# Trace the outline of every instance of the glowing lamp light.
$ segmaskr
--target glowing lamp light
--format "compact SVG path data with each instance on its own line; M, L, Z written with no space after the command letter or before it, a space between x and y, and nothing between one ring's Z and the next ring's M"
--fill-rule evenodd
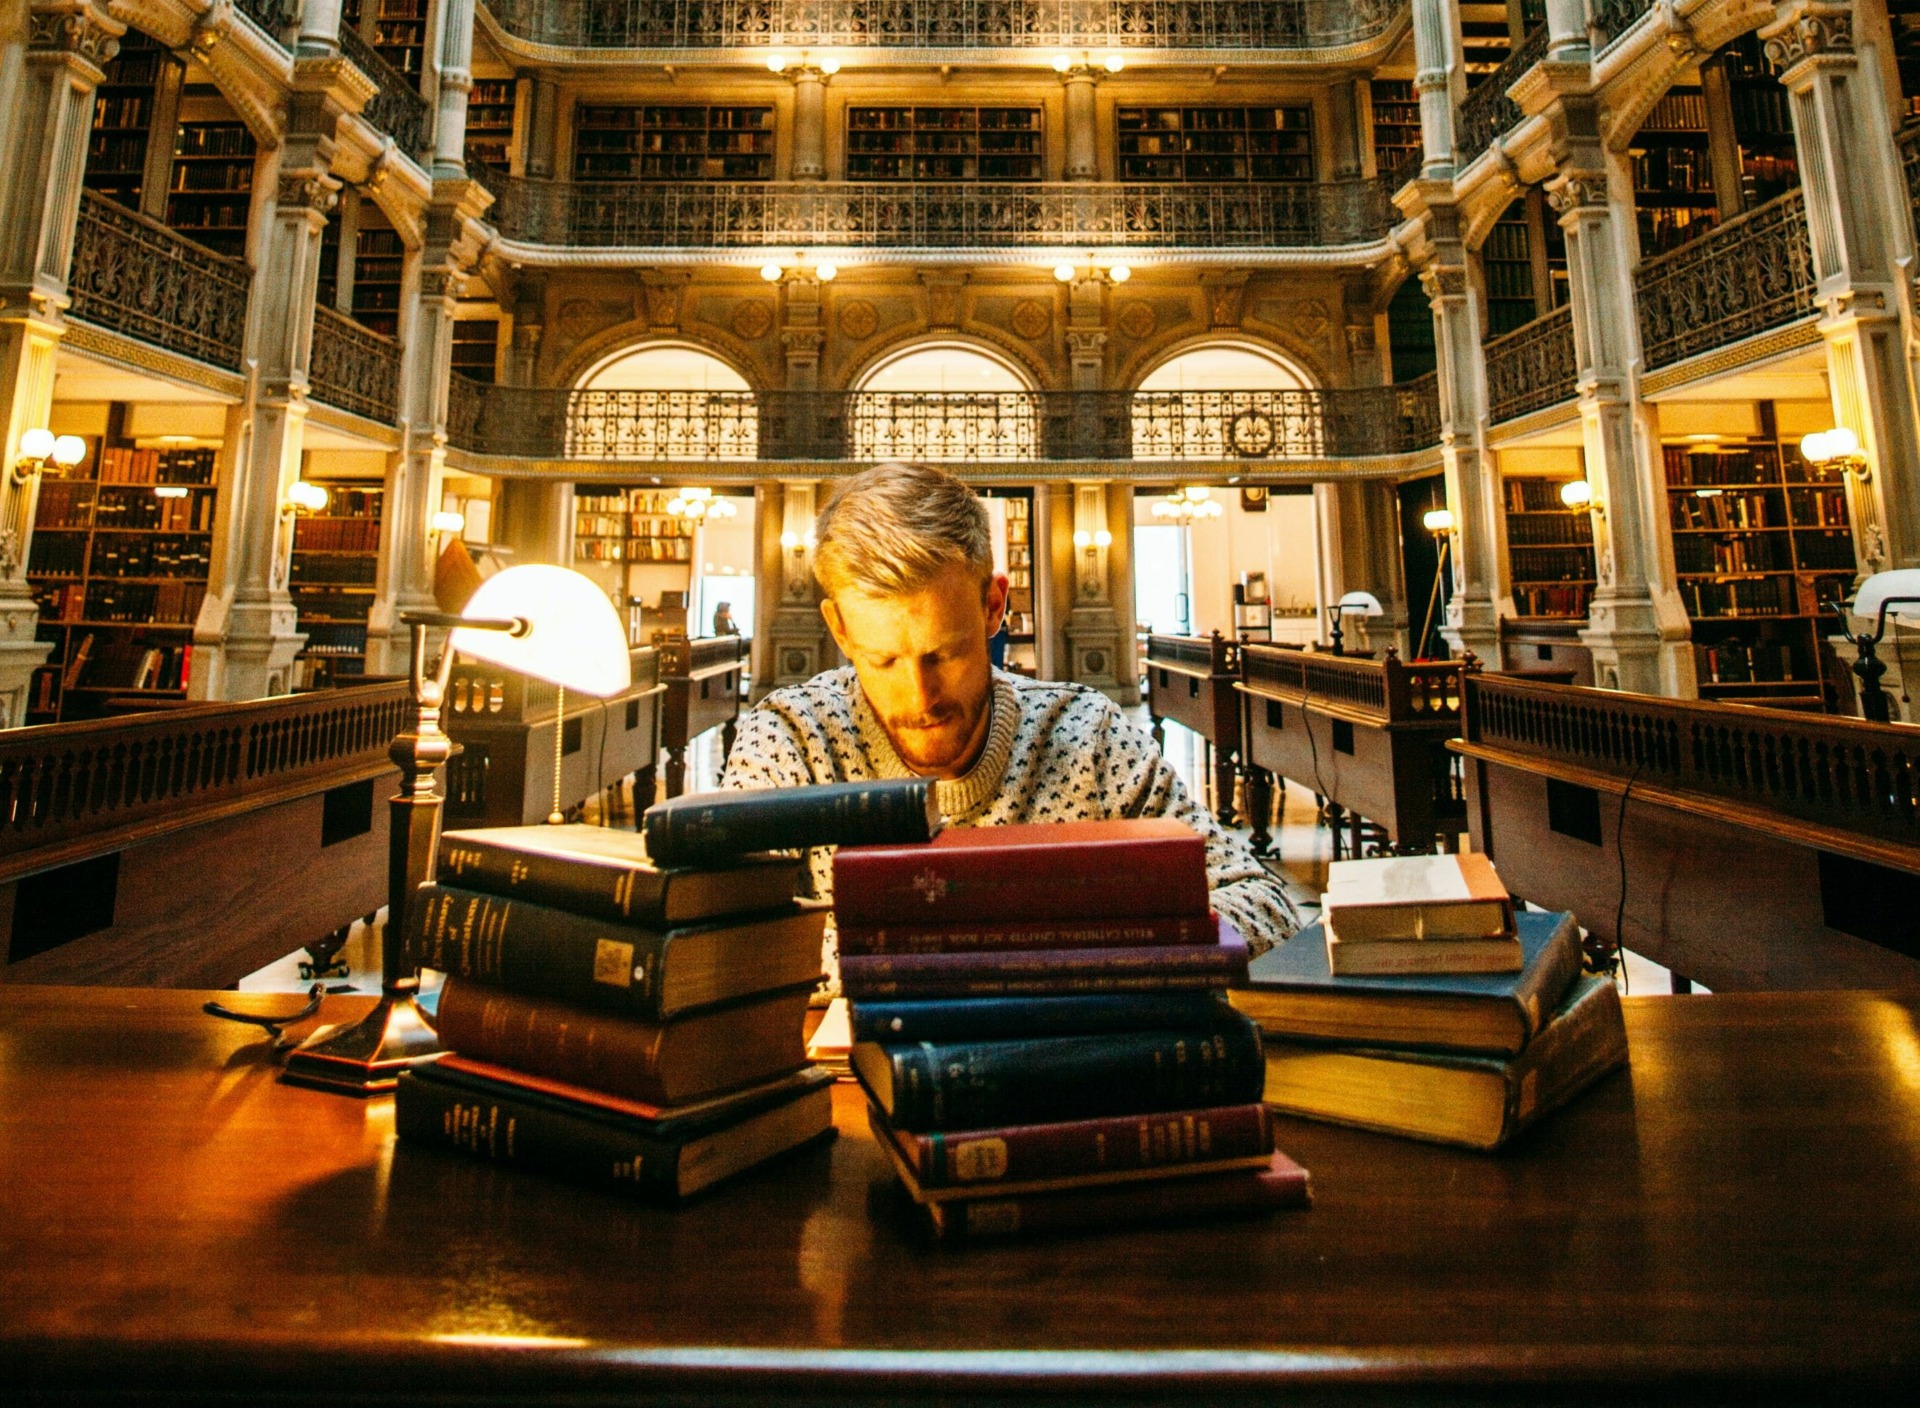
M1084 549L1091 548L1093 544L1093 534L1086 530L1076 530L1073 535L1074 546Z
M1075 271L1073 265L1065 261L1054 266L1052 271L1054 279L1065 284L1071 282L1074 277Z
M1888 606L1888 616L1900 624L1911 627L1920 626L1920 569L1894 569L1874 574L1863 582L1855 596L1851 609L1855 616L1871 619L1889 602L1898 602L1898 607Z
M830 262L825 262L815 265L815 277L821 282L831 282L837 277L838 271L837 265Z
M82 462L86 457L86 443L81 437L74 435L62 435L55 438L51 451L51 458L55 465L63 469L69 469Z
M1052 60L1052 66L1055 72L1064 74L1072 68L1073 61L1070 55L1062 53L1054 56Z
M782 278L784 271L781 264L770 262L761 266L759 272L761 278L770 283L777 282Z
M1369 592L1357 590L1348 592L1339 599L1337 607L1342 615L1358 615L1364 617L1377 617L1383 615L1383 608L1377 597Z
M1132 271L1128 265L1118 264L1111 267L1108 271L1108 279L1115 284L1124 284L1130 279Z
M1111 74L1116 74L1122 71L1126 63L1125 55L1117 53L1111 53L1103 57L1101 64Z
M1454 531L1455 520L1451 511L1445 508L1436 508L1426 511L1423 517L1423 526L1430 532L1437 534L1445 534Z
M505 569L482 583L462 612L475 619L513 620L519 623L513 632L456 627L451 633L450 647L468 656L595 697L609 697L629 687L631 679L626 631L605 592L585 576L571 570L542 564L526 564Z
M1094 544L1097 548L1106 548L1111 546L1113 539L1110 531L1102 529L1095 532L1093 536Z
M770 71L776 74L782 74L792 63L792 59L788 56L776 53L769 56L766 61L767 67Z
M1559 495L1564 505L1570 509L1578 509L1590 506L1594 498L1592 486L1585 478L1568 481L1561 486Z
M829 58L821 61L819 65L820 72L829 77L838 73L842 67L842 61L836 58Z
M329 500L329 492L324 486L304 480L296 480L288 486L286 493L286 503L294 509L316 514L325 508Z
M1813 432L1803 438L1800 444L1801 455L1810 463L1821 464L1858 459L1861 453L1860 441L1856 433L1845 427L1836 427L1825 431Z
M464 530L466 520L464 515L456 511L444 510L433 513L430 520L431 530L436 533L445 534L457 534Z
M50 430L43 428L31 428L22 433L19 442L19 453L22 458L43 461L51 458L57 440Z

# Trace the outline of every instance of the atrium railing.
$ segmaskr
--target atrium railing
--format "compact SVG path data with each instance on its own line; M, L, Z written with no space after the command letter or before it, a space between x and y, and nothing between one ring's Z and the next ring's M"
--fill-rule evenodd
M1640 18L1654 7L1655 0L1588 0L1588 14L1589 28L1597 42L1595 50L1596 56L1626 34Z
M1487 343L1484 348L1490 419L1495 424L1575 398L1578 366L1569 305L1564 305Z
M969 463L1100 460L1254 463L1402 455L1431 448L1439 437L1436 385L1431 376L1398 386L1312 390L960 393L575 391L481 385L456 375L449 399L448 442L468 452L513 458L615 461L743 462L797 460L860 462L900 459Z
M309 368L311 397L326 404L388 425L395 421L401 354L398 344L332 309L316 305Z
M482 0L501 30L514 38L562 48L687 49L786 45L876 48L1013 49L1036 47L1143 49L1324 49L1359 43L1385 34L1407 9L1406 0Z
M500 198L489 216L507 239L553 246L730 249L786 246L1048 248L1070 245L1137 248L1258 248L1350 245L1378 240L1393 223L1393 209L1381 182L1225 184L1013 183L924 184L888 183L642 183L546 181L486 170L478 178Z
M1905 179L1909 203L1917 225L1920 225L1920 123L1905 129L1897 135L1896 140Z
M1524 113L1506 92L1516 81L1545 57L1550 33L1544 23L1529 33L1498 68L1472 89L1457 109L1455 168L1463 170L1523 119Z
M287 32L292 29L300 14L301 0L235 0L235 8L250 19L270 38L287 48Z
M1644 362L1649 369L1665 366L1793 321L1815 312L1815 278L1802 193L1796 190L1729 220L1687 245L1644 261L1634 274Z
M401 152L417 158L426 150L430 136L430 109L415 84L386 60L349 25L342 23L339 34L343 54L378 86L378 91L367 103L361 114L369 123L392 138Z
M71 317L228 370L240 370L251 277L245 264L202 247L165 226L89 191L82 192L69 284Z

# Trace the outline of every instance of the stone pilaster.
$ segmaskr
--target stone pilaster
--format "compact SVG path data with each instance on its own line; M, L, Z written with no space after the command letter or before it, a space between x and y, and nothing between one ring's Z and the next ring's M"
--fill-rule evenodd
M1902 265L1910 275L1914 250L1912 213L1877 74L1855 53L1851 7L1805 0L1776 5L1776 20L1761 31L1789 95L1819 298L1835 423L1857 433L1867 460L1866 475L1848 479L1860 572L1920 566L1920 427L1913 388L1920 366L1920 335L1909 339L1901 325L1920 326Z
M826 178L826 119L825 92L829 75L820 68L812 65L802 65L786 71L794 87L794 120L792 143L792 180L818 181Z
M297 45L298 56L326 58L340 53L339 35L343 19L343 0L305 0L300 9Z
M1132 642L1121 639L1120 619L1114 605L1117 585L1111 574L1116 554L1111 550L1116 539L1109 502L1111 486L1103 482L1075 481L1072 486L1073 603L1064 624L1068 679L1097 688L1121 703L1128 683L1137 701L1138 683L1131 666Z
M18 483L13 473L23 433L47 426L53 398L55 356L61 335L94 96L126 27L91 0L44 0L27 11L24 30L0 55L0 69L9 75L0 93L0 132L8 133L9 178L0 184L0 728L24 723L27 688L34 670L45 661L50 647L37 640L37 607L25 580L40 476Z
M1460 50L1460 19L1456 0L1414 0L1412 11L1416 71L1413 83L1420 102L1423 149L1423 178L1443 181L1451 176L1453 160L1453 114L1459 101L1466 93Z
M820 611L821 592L814 574L814 523L823 501L822 485L809 481L781 481L756 487L757 563L756 620L751 667L755 699L778 687L803 682L834 664L838 656Z
M524 173L530 177L552 179L556 174L555 165L558 136L558 85L552 78L536 74L528 79L527 125L524 149Z
M1060 73L1064 91L1065 142L1063 175L1067 181L1088 182L1098 180L1098 136L1096 106L1096 74L1090 66L1078 63Z

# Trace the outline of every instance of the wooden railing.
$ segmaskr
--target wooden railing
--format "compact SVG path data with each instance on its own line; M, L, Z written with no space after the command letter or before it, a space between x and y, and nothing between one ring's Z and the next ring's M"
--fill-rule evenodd
M1240 670L1240 644L1215 632L1209 637L1193 637L1153 634L1147 637L1147 664L1171 667L1183 671L1203 674L1236 673Z
M1573 399L1577 393L1578 365L1569 305L1563 305L1484 345L1490 420L1496 424Z
M657 640L654 647L659 657L659 671L661 676L687 677L739 666L747 659L750 644L744 637L731 635L691 640L683 639Z
M215 366L240 370L251 279L246 264L211 251L154 220L89 191L82 191L69 284L72 317Z
M1645 363L1650 369L1666 366L1814 314L1816 283L1802 191L1796 190L1721 224L1710 232L1674 250L1644 261L1633 276Z
M1705 795L1904 846L1920 846L1920 734L1903 727L1697 701L1681 701L1480 675L1467 677L1464 740L1649 786Z
M326 786L329 780L380 768L390 742L412 716L405 682L383 682L332 691L0 732L0 881L60 862L74 854L100 852Z
M1249 692L1293 699L1313 698L1370 713L1384 724L1456 722L1460 716L1462 676L1478 668L1472 660L1405 663L1392 648L1379 660L1249 643L1240 647L1245 683Z

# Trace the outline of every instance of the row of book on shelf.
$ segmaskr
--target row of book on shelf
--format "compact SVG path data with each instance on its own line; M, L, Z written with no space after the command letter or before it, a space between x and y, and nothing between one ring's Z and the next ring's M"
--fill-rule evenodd
M189 680L192 652L191 642L154 645L138 637L114 636L102 637L88 632L77 641L70 656L56 664L62 689L69 690L84 687L136 690L172 690L185 688ZM39 695L49 696L55 669L40 671ZM36 701L36 708L51 707L51 703Z
M935 1239L965 1239L1266 1213L1310 1204L1310 1176L1276 1145L1281 1113L1481 1148L1496 1147L1627 1059L1613 983L1581 974L1582 943L1570 915L1518 914L1488 862L1470 855L1336 865L1320 923L1250 962L1246 940L1211 906L1203 838L1168 819L943 829L930 782L911 780L688 796L649 809L639 834L573 825L453 832L442 838L438 879L413 895L404 919L408 954L445 975L436 1023L447 1054L398 1076L396 1119L401 1138L580 1181L675 1201L831 1134L834 1070L856 1079L876 1146L896 1179L895 1212ZM799 896L811 847L836 847L831 862L838 967L844 995L807 1051L803 1024L823 962L826 911Z
M335 517L296 520L294 543L295 551L376 551L379 547L381 521L378 516L345 518Z
M187 624L196 620L207 589L204 583L184 580L150 583L99 582L40 585L34 590L42 622Z

